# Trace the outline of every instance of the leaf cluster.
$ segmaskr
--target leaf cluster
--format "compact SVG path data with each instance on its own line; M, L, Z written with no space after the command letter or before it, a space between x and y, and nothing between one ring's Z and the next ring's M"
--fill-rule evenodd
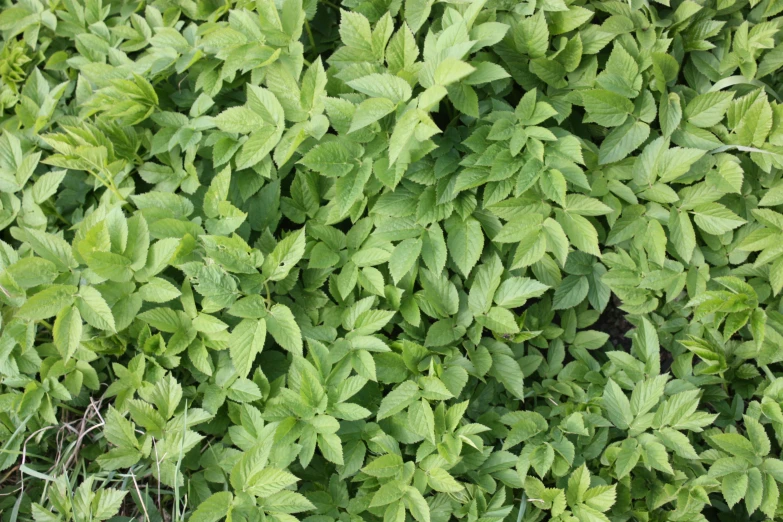
M781 520L783 471L783 5L780 0L231 0L7 0L0 14L0 516L3 522L221 522L502 522L695 522Z

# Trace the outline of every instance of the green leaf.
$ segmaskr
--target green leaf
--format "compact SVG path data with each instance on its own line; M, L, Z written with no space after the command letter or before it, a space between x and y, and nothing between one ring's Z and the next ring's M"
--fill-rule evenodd
M32 193L33 199L36 203L41 204L47 200L56 193L59 187L66 175L67 171L65 170L56 170L44 174L37 179L32 188Z
M599 247L597 231L590 221L580 215L567 212L557 211L556 213L557 221L565 232L569 240L575 247L584 252L600 257L601 253Z
M403 465L403 460L399 455L393 454L386 454L375 459L362 469L362 472L370 476L382 478L395 476L398 472L402 471Z
M205 214L209 217L216 218L220 213L219 206L221 202L225 201L228 195L231 178L231 170L227 167L214 177L207 192L204 197L204 204L203 206Z
M708 203L698 206L693 209L694 220L699 228L710 234L719 235L731 231L745 223L746 221L735 214L724 206L718 203Z
M347 140L340 140L323 143L310 150L299 162L309 168L327 177L339 177L348 173L359 164L363 149L360 145Z
M630 404L631 412L635 418L648 412L657 405L663 395L668 376L663 375L655 377L636 384L632 393Z
M539 10L535 15L526 18L514 27L514 40L519 51L528 55L532 58L538 58L544 56L549 46L549 32L543 10Z
M89 286L82 286L79 291L76 302L79 311L86 322L95 328L102 330L112 331L116 330L114 315L101 293Z
M494 300L497 305L507 308L516 308L522 306L528 299L539 297L544 294L549 287L533 279L521 277L512 277L502 282L498 288L494 295Z
M465 221L459 220L453 220L450 225L447 222L447 243L449 255L463 275L467 276L471 271L477 262L483 250L484 244L484 235L482 231L480 223L474 218L469 218Z
M105 520L110 518L117 514L120 509L127 492L111 488L101 488L96 493L92 507L92 513L96 520Z
M767 474L768 475L764 475L764 497L761 505L759 509L763 513L769 517L767 518L774 518L775 513L778 500L779 500L779 490L776 481L772 476Z
M669 225L670 238L677 254L687 262L691 260L696 243L696 238L694 229L690 219L686 212L673 208L669 217Z
M519 327L516 323L514 314L505 308L496 307L492 307L485 315L477 316L476 319L479 324L500 335L514 334L519 332Z
M266 335L266 321L263 319L245 319L233 328L229 342L229 347L231 359L237 372L240 377L245 377L249 374L257 354L261 352L263 348Z
M78 290L75 286L67 285L52 285L33 295L20 307L16 314L18 318L34 321L46 319L55 315L65 307L70 305L74 300L74 296Z
M408 239L399 243L395 248L388 261L390 273L395 284L399 282L405 274L407 274L417 261L421 252L423 243L420 239Z
M748 484L745 496L745 503L749 514L753 514L760 506L764 496L763 478L761 472L756 468L751 468L748 472Z
M609 127L614 127L623 124L626 120L629 114L633 112L634 107L630 100L613 92L601 89L594 89L582 93L582 99L586 110L591 120L601 125Z
M354 113L348 133L352 133L364 128L381 119L391 113L396 109L396 104L391 100L387 98L370 98L361 102Z
M408 24L403 23L396 33L392 36L386 49L386 60L391 72L395 73L401 69L408 68L414 64L418 56L419 52L414 36ZM405 14L412 14L408 12Z
M723 477L721 484L721 489L726 502L730 508L739 502L746 494L748 486L748 475L737 473L733 473Z
M586 466L587 465L582 465L572 473L568 480L568 486L566 490L567 500L570 506L575 506L584 502L586 494L590 486L590 473Z
M260 115L248 108L244 107L232 107L220 113L215 119L216 126L221 130L226 132L241 133L249 133L256 130L262 126L264 122Z
M139 290L139 295L144 301L158 303L162 303L170 301L180 296L181 292L172 284L166 280L157 277L153 277L144 285Z
M384 484L377 490L373 496L370 507L386 506L400 500L405 493L406 487L405 485L398 481L392 481ZM400 508L402 508L402 504L400 504Z
M412 92L410 85L401 78L387 74L381 74L375 73L347 82L348 85L357 91L373 98L386 98L395 104L404 102L411 98Z
M339 178L336 183L337 208L342 216L348 212L352 205L363 196L365 187L372 173L371 164L369 161L364 161L361 165L351 171L346 175Z
M604 389L603 398L603 405L607 413L609 419L618 429L627 429L633 420L633 414L630 402L620 387L611 379L609 379Z
M492 373L500 382L506 390L519 400L524 400L525 396L524 387L524 375L517 361L507 354L498 353L492 355Z
M341 467L344 464L343 453L340 437L332 433L321 433L317 435L318 446L325 459Z
M405 19L407 24L414 33L418 31L426 21L430 13L434 0L405 0Z
M396 161L402 157L404 152L409 152L409 150L414 132L421 121L421 116L417 110L407 110L397 121L389 141L389 162L390 166L394 165Z
M377 419L380 420L391 416L402 411L419 398L419 387L413 381L405 381L387 394L382 400L377 413Z
M287 277L292 268L303 257L305 250L305 229L303 228L288 235L279 242L277 244L272 252L264 260L262 271L265 277L271 281L278 281Z
M684 113L686 118L689 123L697 127L710 127L718 124L723 118L732 100L734 93L730 91L725 92L710 92L696 96L686 105Z
M650 127L646 123L630 119L621 125L608 134L601 144L599 152L599 163L603 165L616 162L622 160L639 147L648 137L650 133Z
M479 266L475 274L473 284L471 287L468 299L468 305L471 311L475 314L483 314L488 312L490 308L494 294L500 284L503 268L499 259L494 255L487 263Z
M242 490L257 497L264 498L269 497L279 492L286 487L295 484L299 479L286 471L274 468L266 468L248 477L247 482L243 484Z
M554 310L573 308L583 301L587 297L589 289L589 283L586 277L580 276L568 276L562 282L555 291L552 307Z
M769 454L771 448L770 441L766 433L765 429L758 421L747 416L745 416L744 421L748 436L755 449L757 455L761 456L765 456Z
M629 438L622 442L620 450L617 454L615 462L615 469L618 480L628 475L635 467L641 456L641 451L635 438Z
M679 126L682 119L682 110L679 96L675 93L670 93L665 97L661 98L659 110L659 120L662 133L666 137L670 137Z
M756 450L751 442L741 435L734 433L721 433L712 436L711 439L718 447L732 455L743 458L750 461L756 460Z
M427 475L429 485L436 491L447 493L457 493L463 490L464 486L458 482L444 469L437 467L428 471Z
M269 313L266 319L266 326L269 332L277 343L282 347L293 354L301 356L303 353L303 343L300 329L290 309L285 304L275 304L270 308Z
M25 239L31 246L37 255L55 264L59 271L66 271L79 265L73 255L71 246L64 240L57 236L31 229L26 229L24 232Z
M447 86L460 80L468 76L475 71L474 67L467 63L453 58L446 58L436 67L434 74L434 80L437 85Z
M53 327L53 336L54 342L62 358L67 362L73 355L79 346L81 341L82 333L82 319L78 309L73 306L69 306L62 309L58 314Z
M228 516L231 511L233 496L230 492L224 491L212 495L200 504L193 514L190 519L193 522L216 522L221 519Z
M340 36L344 44L348 46L364 52L372 52L372 36L369 22L365 16L359 13L355 13L350 11L340 11L341 19L339 28Z
M419 490L412 486L407 486L403 499L406 506L415 520L418 522L430 522L430 510L429 506Z

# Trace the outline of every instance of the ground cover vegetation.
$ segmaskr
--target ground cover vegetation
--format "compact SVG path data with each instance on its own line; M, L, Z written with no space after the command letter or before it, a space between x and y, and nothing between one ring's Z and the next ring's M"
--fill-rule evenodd
M485 522L732 521L781 519L783 471L783 103L783 0L321 0L4 0L0 18L0 505L2 522L219 522Z

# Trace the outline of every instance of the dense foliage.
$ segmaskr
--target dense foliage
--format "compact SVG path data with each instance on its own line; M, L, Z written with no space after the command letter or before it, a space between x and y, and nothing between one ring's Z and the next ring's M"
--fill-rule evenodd
M268 522L487 522L730 521L778 519L783 515L783 305L783 1L779 0L441 0L5 0L0 15L0 445L0 507L2 521Z

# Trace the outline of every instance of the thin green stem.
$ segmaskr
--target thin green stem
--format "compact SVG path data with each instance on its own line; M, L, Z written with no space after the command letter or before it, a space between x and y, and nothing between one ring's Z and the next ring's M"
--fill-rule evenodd
M37 322L46 328L51 331L53 330L53 326L48 322L45 320L40 320Z
M103 176L90 170L89 173L93 176L107 189L114 193L122 203L127 203L127 201L122 195L112 180L107 176L105 180Z
M178 459L175 468L174 499L174 506L175 510L173 520L177 522L181 520L179 508L179 492L178 481L176 478L180 471L184 454L184 445L186 436L188 417L188 403L186 399L183 420L183 430ZM185 510L186 506L183 510L183 515Z
M112 181L108 187L114 194L122 203L123 205L127 205L130 206L129 202L122 195L116 185L115 185Z
M317 53L316 45L314 37L309 23L307 19L305 17L304 24L307 33L310 44L313 50L313 51Z
M108 175L105 175L103 167L94 163L93 164L101 173L100 175L92 170L87 170L87 172L97 179L102 185L113 193L120 200L123 205L127 206L129 210L133 211L133 207L119 191L112 177Z
M342 8L327 0L320 0L320 3L326 4L326 5L331 7L339 11Z
M69 227L73 225L69 221L63 216L61 214L58 210L53 202L49 201L49 205L48 206L54 217Z

